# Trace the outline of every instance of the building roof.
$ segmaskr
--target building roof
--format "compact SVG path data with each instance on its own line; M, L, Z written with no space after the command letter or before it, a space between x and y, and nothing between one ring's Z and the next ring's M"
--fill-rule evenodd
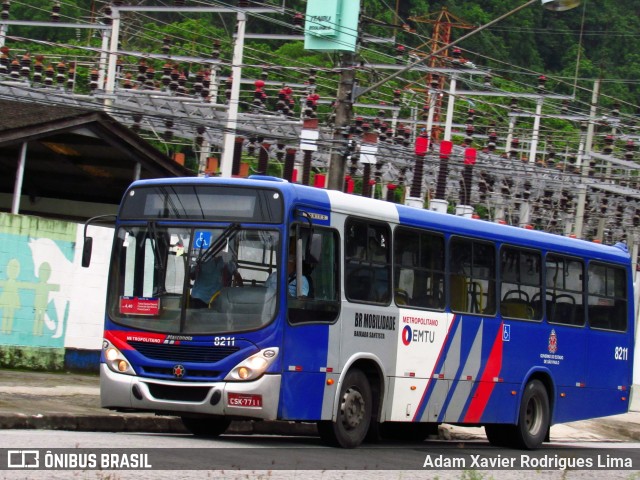
M13 195L22 147L27 142L25 167L21 194L33 197L110 204L118 204L127 186L135 179L138 167L140 179L164 177L191 176L195 174L155 148L131 130L116 121L104 112L73 107L49 105L0 99L0 193Z

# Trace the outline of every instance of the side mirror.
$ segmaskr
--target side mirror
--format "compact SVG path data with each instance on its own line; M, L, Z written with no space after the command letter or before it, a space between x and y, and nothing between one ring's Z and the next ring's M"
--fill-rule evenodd
M85 268L89 267L91 259L92 249L93 237L85 237L83 246L81 266Z

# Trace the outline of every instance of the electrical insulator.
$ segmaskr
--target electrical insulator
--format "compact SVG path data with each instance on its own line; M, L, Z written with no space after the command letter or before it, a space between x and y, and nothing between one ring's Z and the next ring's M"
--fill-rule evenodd
M10 60L9 55L10 49L3 45L0 49L0 74L5 75L9 73L10 67Z
M497 144L498 137L496 131L494 130L490 130L488 137L488 141L489 139L487 146L488 150L491 152L495 151Z
M52 6L51 19L52 22L59 22L60 18L60 16L61 6L59 1L55 1Z
M546 76L542 75L541 74L538 78L538 90L541 91L545 89L545 87L547 80Z
M455 47L452 51L452 55L453 59L452 60L452 64L455 66L460 66L462 62L462 52L459 48Z
M611 114L614 118L618 118L620 115L620 105L619 103L615 103L611 112Z
M511 157L515 157L517 155L520 144L520 142L518 138L514 138L511 143L511 148L510 155Z
M215 40L213 44L213 47L211 55L212 59L219 59L220 57L220 48L221 44L219 40Z
M49 65L45 70L44 75L45 73L45 81L44 79L45 86L49 87L53 85L53 80L55 73L55 72L52 65Z
M400 64L404 63L405 57L405 49L404 45L397 45L396 50L396 64Z
M394 96L393 101L393 105L397 107L399 106L401 102L401 98L402 92L401 90L394 90L393 94Z
M636 150L636 148L635 143L631 140L630 140L626 143L625 148L625 157L627 160L631 160L634 158L634 154Z
M241 8L247 8L249 5L249 1L247 0L238 0L237 5Z
M430 85L432 89L438 89L440 84L440 77L438 74L434 74L431 76Z
M133 85L131 79L132 76L131 73L127 72L123 83L123 88L128 89L132 89L133 87Z
M174 0L174 4L177 6L185 6L186 1L184 0Z
M103 20L104 24L108 25L112 25L113 20L112 17L112 10L110 6L106 5L103 9L104 18Z
M42 62L44 60L44 56L40 55L37 55L36 58L34 65L33 81L36 83L41 83L42 81L42 77L44 69L44 66Z
M475 110L473 109L469 109L467 113L467 122L468 124L472 124L474 122L475 116Z
M430 108L428 104L422 107L422 118L423 120L427 120L429 115L429 112Z
M172 66L168 63L163 66L162 71L162 75L161 80L162 84L166 87L168 87L171 81L171 76Z
M473 141L473 135L475 131L475 129L473 125L466 125L465 131L466 135L464 142L466 145L470 145Z
M89 87L92 92L95 92L98 88L99 86L98 81L99 77L99 73L97 69L95 69L95 68L91 70L90 75L89 74L90 80Z
M20 75L26 78L30 76L31 59L29 54L25 53L22 57L20 61L21 68L20 69Z
M483 83L485 88L488 88L492 86L492 76L489 74L488 74L484 76L484 80Z
M72 91L74 87L75 77L75 62L70 62L69 66L67 79L66 84L66 86L67 90Z
M171 47L171 38L167 36L166 35L163 39L163 43L161 49L161 50L165 55L169 54Z
M567 114L569 110L569 101L566 99L565 98L562 102L561 111L562 114Z
M515 98L511 98L510 101L510 107L509 107L512 112L517 110L518 104L518 100Z
M612 154L613 150L614 139L613 135L606 135L604 139L605 146L604 146L603 150L603 154L608 155Z
M388 184L387 185L387 191L386 200L389 202L395 203L396 201L396 191L395 193L397 186L394 184L390 183Z
M146 77L147 66L145 60L140 60L140 61L138 65L138 69L137 82L141 84L145 81Z
M62 86L65 80L65 76L67 68L65 63L62 60L57 64L56 69L57 73L56 77L56 81L59 86Z
M0 19L3 20L8 20L10 15L9 13L11 4L10 0L4 0L1 7L0 12Z
M301 12L296 12L293 17L293 23L294 27L301 29L304 25L304 16Z

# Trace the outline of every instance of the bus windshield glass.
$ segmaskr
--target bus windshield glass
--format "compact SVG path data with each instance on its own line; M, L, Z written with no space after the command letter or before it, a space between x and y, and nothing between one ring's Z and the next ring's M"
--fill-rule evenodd
M117 232L108 298L108 313L114 322L127 327L165 333L214 334L252 330L262 327L273 319L276 309L276 282L267 281L277 270L277 250L280 235L276 230L242 228L236 223L213 227L171 227L158 225L153 220L139 226L121 226Z

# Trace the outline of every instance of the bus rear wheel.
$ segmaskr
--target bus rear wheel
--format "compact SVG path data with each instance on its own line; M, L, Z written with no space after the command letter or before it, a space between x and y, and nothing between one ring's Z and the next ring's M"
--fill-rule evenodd
M525 449L537 449L545 439L550 423L550 411L547 390L539 380L532 380L526 385L521 401L517 425L499 424L491 424L485 425L485 432L490 443L495 446Z
M545 439L550 423L550 410L548 396L546 389L542 382L534 379L527 384L521 400L518 422L515 429L515 444L518 448L529 449L534 449L539 447Z
M365 438L369 429L372 413L372 398L371 387L365 374L356 368L347 373L341 388L336 422L322 421L318 423L318 430L323 441L331 445L346 448L354 448L361 444Z
M183 416L181 419L183 424L188 431L194 435L199 436L216 437L224 433L230 425L231 421L225 418L209 417L189 417Z

